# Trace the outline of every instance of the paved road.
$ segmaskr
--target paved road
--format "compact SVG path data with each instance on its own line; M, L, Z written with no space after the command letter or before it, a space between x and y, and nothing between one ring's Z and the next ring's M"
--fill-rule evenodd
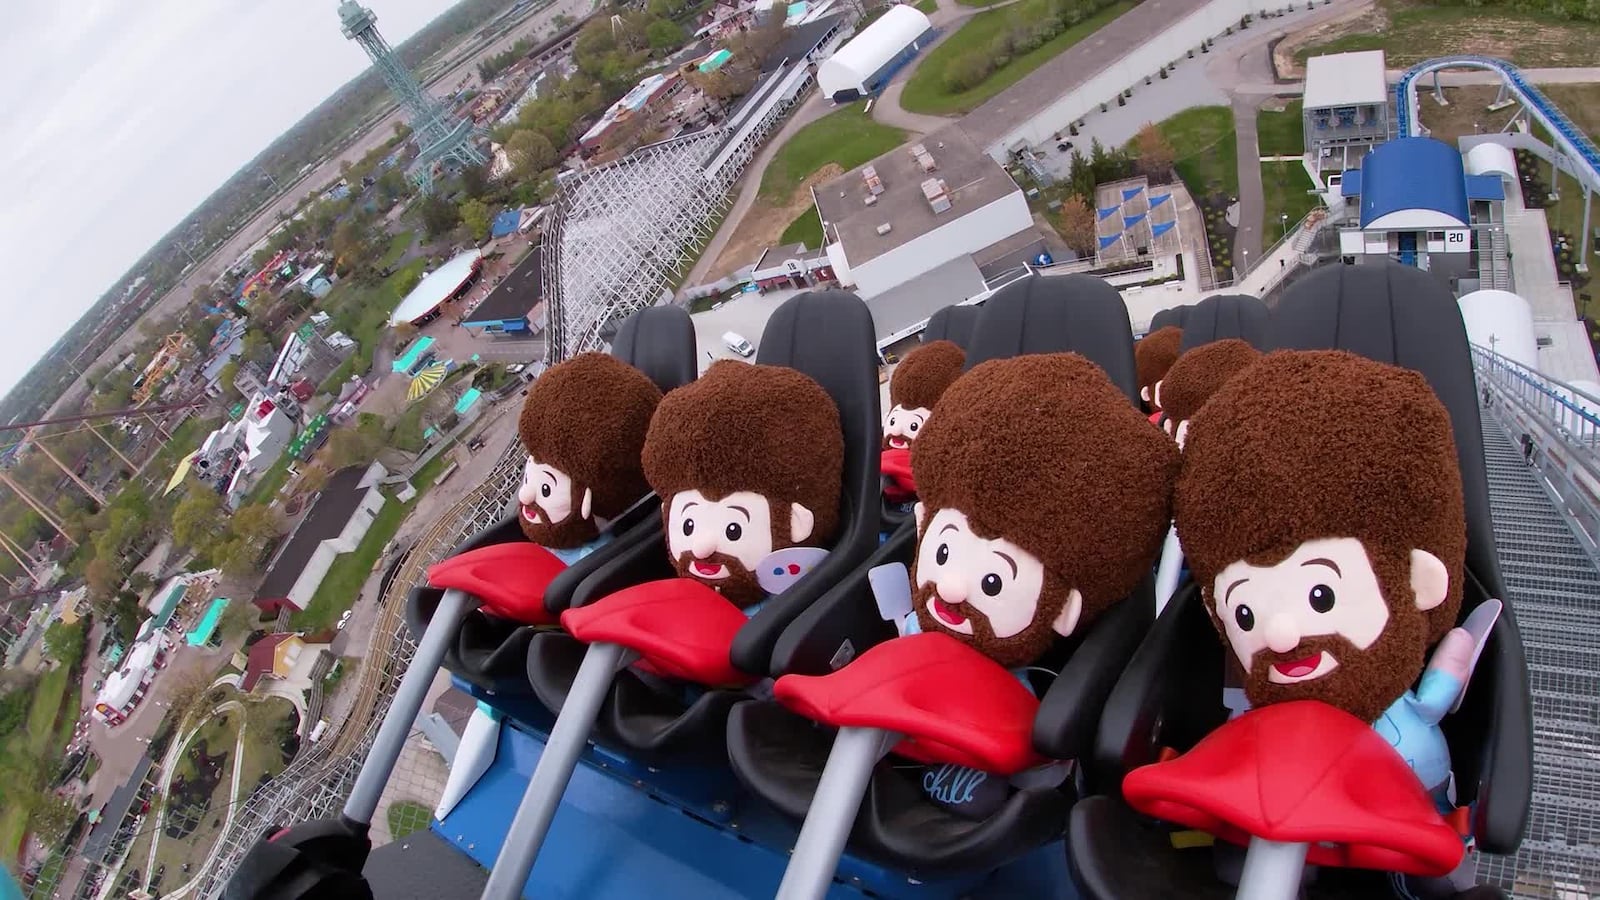
M1257 116L1259 99L1236 97L1232 104L1237 146L1237 168L1239 188L1239 226L1234 237L1234 252L1244 270L1248 268L1248 259L1260 260L1262 247L1261 227L1264 205L1264 193L1260 171L1260 157L1257 132Z

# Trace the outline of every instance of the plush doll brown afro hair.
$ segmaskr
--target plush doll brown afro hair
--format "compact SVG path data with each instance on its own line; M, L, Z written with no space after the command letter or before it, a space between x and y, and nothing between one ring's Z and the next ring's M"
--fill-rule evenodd
M1136 374L1140 390L1140 396L1154 409L1160 408L1155 401L1154 390L1157 383L1163 380L1169 370L1179 357L1182 339L1182 330L1176 326L1167 326L1149 333L1135 344Z
M1199 346L1181 355L1166 373L1162 387L1162 410L1170 420L1180 422L1188 420L1230 379L1261 358L1262 354L1247 342L1237 339L1226 339Z
M519 436L525 450L534 460L554 467L572 479L574 492L592 491L592 517L613 519L649 492L641 460L647 429L662 395L657 386L639 370L611 356L590 351L548 368L530 387L519 419ZM524 530L531 540L551 546L577 545L546 533L550 527L534 525L522 518ZM591 527L588 538L598 532Z
M774 548L790 545L787 517L776 514L780 503L798 503L814 513L814 526L806 542L826 546L837 528L843 469L843 438L837 408L829 394L809 376L790 368L719 360L696 381L670 392L662 401L650 425L643 456L646 478L663 501L663 515L667 514L672 494L697 489L713 501L736 491L750 491L766 497L773 506Z
M1254 704L1309 697L1331 703L1368 721L1376 719L1421 673L1427 649L1454 625L1460 610L1466 537L1462 486L1449 415L1421 374L1340 351L1287 351L1268 354L1227 383L1192 419L1175 501L1176 525L1188 560L1219 633L1227 634L1216 614L1216 576L1235 561L1261 566L1278 564L1309 540L1350 537L1361 540L1391 614L1381 637L1354 658L1340 658L1338 669L1312 680L1289 685L1269 683L1263 674L1246 676L1246 693ZM1426 612L1418 608L1411 578L1413 549L1437 556L1449 574L1445 600ZM1303 638L1309 643L1333 636Z
M965 360L965 353L960 346L950 340L937 340L919 346L906 355L893 372L890 384L890 404L909 409L921 408L931 410L951 384L960 376Z
M1046 577L1033 621L1022 633L1001 640L976 628L973 636L953 634L1004 665L1017 667L1038 659L1054 641L1052 625L1074 588L1083 596L1076 632L1129 593L1148 574L1163 542L1180 456L1173 442L1153 428L1098 366L1080 355L1066 353L1023 356L986 362L965 373L945 394L912 449L913 469L926 510L923 526L941 509L955 509L965 515L974 533L987 540L1005 538L1042 561ZM924 631L944 630L919 602L918 616Z

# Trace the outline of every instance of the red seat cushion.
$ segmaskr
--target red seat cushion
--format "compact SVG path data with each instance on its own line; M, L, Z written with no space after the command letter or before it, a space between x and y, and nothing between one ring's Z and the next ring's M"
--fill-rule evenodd
M525 541L514 541L480 548L445 559L433 565L428 572L429 583L436 588L461 590L480 599L483 611L527 625L552 625L557 619L544 606L545 591L551 581L568 566L542 546Z
M692 579L675 578L655 581L620 590L590 605L563 611L559 621L570 635L587 643L616 643L639 653L651 672L709 687L737 686L751 683L758 679L735 668L728 657L735 634L749 621L741 610L716 591Z
M1371 726L1334 707L1314 701L1298 701L1259 707L1225 724L1180 757L1133 770L1124 778L1123 791L1128 804L1145 814L1207 832L1234 843L1247 844L1251 837L1312 844L1307 857L1309 864L1373 869L1425 876L1442 876L1457 867L1466 851L1459 835L1439 814L1410 767Z
M909 448L902 449L888 449L881 451L880 470L885 479L885 494L891 502L901 503L916 500L916 488L910 462L911 452Z
M1032 729L1039 702L1014 674L961 641L941 633L929 632L902 637L874 646L841 670L824 676L789 675L776 680L775 699L791 710L826 725L878 728L904 735L894 752L928 764L957 764L1008 777L1045 761L1031 746Z

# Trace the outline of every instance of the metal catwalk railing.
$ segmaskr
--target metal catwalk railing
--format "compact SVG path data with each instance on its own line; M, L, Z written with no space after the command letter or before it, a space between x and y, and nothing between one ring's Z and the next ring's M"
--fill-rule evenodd
M1596 566L1593 542L1580 523L1594 521L1594 496L1580 481L1593 466L1593 439L1600 423L1583 405L1585 395L1480 347L1472 348L1480 391L1487 399L1482 431L1497 551L1506 582L1507 602L1515 615L1525 649L1534 722L1534 784L1529 828L1515 856L1479 856L1478 875L1525 900L1569 900L1593 896L1600 887L1600 702L1600 567Z

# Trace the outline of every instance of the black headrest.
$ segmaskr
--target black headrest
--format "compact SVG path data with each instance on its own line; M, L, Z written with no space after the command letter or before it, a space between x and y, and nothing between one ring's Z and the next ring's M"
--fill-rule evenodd
M1152 332L1164 327L1173 326L1183 328L1192 308L1191 306L1178 306L1158 311L1153 317L1148 330Z
M1462 474L1468 534L1466 564L1492 597L1506 597L1495 548L1479 417L1478 396L1465 327L1455 298L1440 281L1414 267L1390 262L1357 266L1335 265L1310 273L1288 288L1274 313L1273 340L1278 349L1340 349L1421 372L1450 414Z
M640 310L629 316L621 325L612 343L612 354L643 372L665 393L695 379L697 371L695 333L688 311L676 306L656 306Z
M924 343L940 340L949 340L966 349L970 346L974 328L981 311L978 305L954 305L938 310L930 319L922 337Z
M985 302L965 359L968 370L981 362L1032 353L1077 352L1098 364L1134 404L1138 403L1132 339L1127 310L1118 292L1104 281L1088 275L1045 276L1037 275L1005 286Z
M1271 317L1265 303L1253 296L1240 294L1209 296L1191 307L1182 307L1188 311L1183 320L1183 334L1180 353L1211 342L1230 339L1240 339L1263 351L1271 350Z

